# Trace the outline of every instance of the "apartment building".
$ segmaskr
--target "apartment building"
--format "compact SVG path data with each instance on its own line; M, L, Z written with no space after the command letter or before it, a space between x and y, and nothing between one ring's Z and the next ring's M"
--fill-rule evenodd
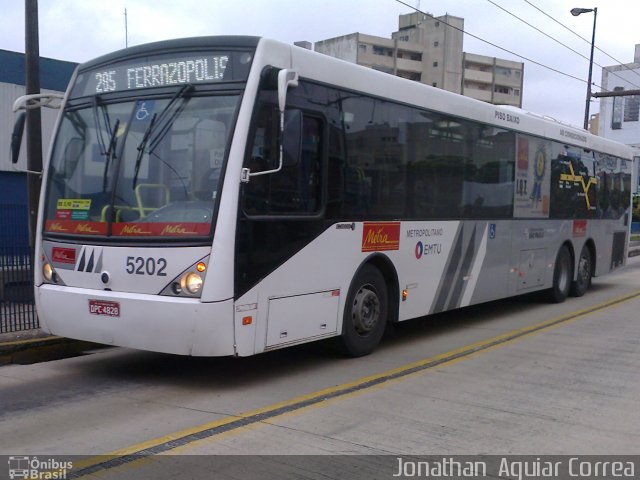
M598 135L640 148L640 94L614 97L601 97L600 102L600 110L598 126ZM601 91L621 92L632 90L638 91L640 83L640 44L635 44L634 61L630 63L604 67L602 71Z
M449 14L440 17L419 13L399 15L399 29L388 38L356 33L320 41L315 44L315 51L354 63L491 103L522 107L523 70L523 63L463 52L463 41L464 19Z
M598 116L597 131L599 135L640 149L640 95L636 94L630 95L600 98L600 111ZM635 44L634 61L630 63L603 67L601 84L603 92L612 91L610 92L640 91L640 44ZM634 180L633 192L640 195L640 152L634 163ZM592 130L597 126L592 124Z

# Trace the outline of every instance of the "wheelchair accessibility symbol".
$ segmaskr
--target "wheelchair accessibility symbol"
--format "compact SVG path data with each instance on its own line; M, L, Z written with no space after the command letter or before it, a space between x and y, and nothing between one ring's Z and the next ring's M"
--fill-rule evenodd
M136 120L143 121L147 119L153 111L155 102L151 101L139 101L137 107L135 115Z
M136 119L140 121L145 120L149 115L149 113L146 107L146 102L141 102L141 103L136 113Z

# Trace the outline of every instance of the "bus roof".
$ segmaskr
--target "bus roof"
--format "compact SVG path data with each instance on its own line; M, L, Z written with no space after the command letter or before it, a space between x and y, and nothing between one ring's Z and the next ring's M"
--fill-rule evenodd
M200 37L195 37L166 40L138 45L112 52L88 61L79 65L77 70L81 71L94 68L100 65L122 60L150 54L151 53L165 53L173 51L183 51L204 50L217 47L234 48L251 48L255 49L260 41L260 37L252 36L202 36Z
M544 137L569 144L631 159L635 151L629 146L594 135L581 128L569 125L550 118L523 110L516 107L495 105L397 76L378 71L303 48L278 41L255 36L203 36L199 37L166 40L135 46L110 53L77 66L79 72L112 62L139 57L153 53L166 53L176 51L193 51L215 48L252 48L263 52L263 64L269 64L269 58L282 58L284 52L301 77L394 101L416 106L442 113L520 132ZM286 68L291 65L278 65L273 61L275 67Z

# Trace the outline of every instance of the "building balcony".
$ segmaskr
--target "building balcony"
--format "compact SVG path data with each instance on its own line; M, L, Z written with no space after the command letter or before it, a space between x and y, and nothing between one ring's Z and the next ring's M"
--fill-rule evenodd
M507 75L496 73L495 78L497 84L511 87L520 88L521 86L521 75L516 75L515 73L511 75Z
M491 90L482 90L466 86L465 86L463 90L463 95L469 97L487 102L491 102L492 94Z
M492 84L493 78L492 72L486 72L465 68L464 73L464 79L470 81L478 82L481 83Z
M359 52L357 63L361 65L370 66L377 65L393 69L394 65L394 58L391 56L379 55L367 52L365 53Z
M420 61L408 60L410 59L397 58L397 69L400 70L415 72L422 72L422 62Z
M521 105L521 96L516 96L512 94L505 94L496 92L494 93L493 102L495 104L499 104L510 105L518 107L522 106Z

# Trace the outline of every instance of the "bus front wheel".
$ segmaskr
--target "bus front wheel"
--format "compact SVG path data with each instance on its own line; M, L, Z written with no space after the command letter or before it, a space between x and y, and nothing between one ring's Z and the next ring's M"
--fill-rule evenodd
M566 246L562 246L558 252L554 266L553 283L552 287L549 291L549 300L553 303L561 303L566 299L569 293L571 285L572 269L572 263L571 254L569 250Z
M358 357L371 353L379 343L384 333L388 316L388 296L387 287L384 277L377 268L367 264L362 267L351 284L345 306L342 332L340 343L343 351L349 356Z

